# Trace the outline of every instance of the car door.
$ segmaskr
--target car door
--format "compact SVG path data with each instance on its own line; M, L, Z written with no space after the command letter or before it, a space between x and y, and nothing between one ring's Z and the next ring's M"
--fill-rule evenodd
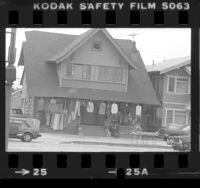
M9 135L15 135L19 132L20 122L18 122L10 121L9 128Z

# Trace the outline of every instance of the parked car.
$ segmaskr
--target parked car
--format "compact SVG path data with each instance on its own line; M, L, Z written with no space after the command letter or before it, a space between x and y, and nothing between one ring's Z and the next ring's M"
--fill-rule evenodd
M10 118L9 131L9 137L12 138L16 138L20 139L24 142L31 142L32 140L33 139L37 139L35 138L41 137L40 130L40 122L38 119L30 118L26 118L22 114L20 118L19 114L15 115L11 114Z
M191 135L189 134L190 135L178 136L173 136L172 139L172 144L171 144L173 149L175 150L186 151L190 151L191 147Z
M186 125L182 125L170 124L168 127L162 128L158 131L158 137L164 139L166 142L167 140L170 136L182 136L190 134L190 126Z

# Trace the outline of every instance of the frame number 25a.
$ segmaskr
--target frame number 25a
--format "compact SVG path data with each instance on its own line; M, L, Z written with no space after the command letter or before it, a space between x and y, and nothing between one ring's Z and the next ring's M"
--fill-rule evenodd
M139 168L127 168L126 170L126 174L124 175L129 176L148 176L148 172L146 168L141 168L143 169Z

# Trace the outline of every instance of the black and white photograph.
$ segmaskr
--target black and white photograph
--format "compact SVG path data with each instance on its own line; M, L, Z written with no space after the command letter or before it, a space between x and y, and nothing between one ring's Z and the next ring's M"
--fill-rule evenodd
M191 29L185 28L6 28L6 66L9 67L11 61L16 69L16 80L11 83L10 103L6 102L6 110L9 114L6 125L6 151L11 152L112 152L169 152L190 151L191 145ZM10 95L6 95L7 102Z

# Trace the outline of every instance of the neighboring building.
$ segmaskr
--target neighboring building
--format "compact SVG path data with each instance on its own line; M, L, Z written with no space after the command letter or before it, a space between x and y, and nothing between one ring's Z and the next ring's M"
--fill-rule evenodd
M157 98L139 52L135 47L135 43L129 40L113 39L106 29L92 29L80 35L72 35L34 31L30 31L26 32L26 42L23 43L19 61L19 65L24 66L24 70L21 82L23 86L22 98L26 101L24 104L24 108L28 114L36 115L40 116L41 124L50 126L54 129L69 130L73 129L73 123L79 121L85 134L96 134L105 133L104 123L109 117L111 109L116 107L116 103L118 109L121 113L121 121L123 126L130 126L129 115L135 116L138 104L142 107L141 121L143 130L147 130L146 125L146 112L147 106L159 106L160 104Z
M12 108L17 109L22 109L22 89L17 89L16 91L12 92L11 97L11 109L14 109Z
M154 109L152 111L153 114L152 119L153 123L157 128L162 127L168 126L170 124L191 125L191 106L190 108L191 100L190 85L191 78L191 74L190 57L182 57L180 58L166 60L162 62L151 65L145 66L148 72L154 88L159 99L162 105L162 108Z

